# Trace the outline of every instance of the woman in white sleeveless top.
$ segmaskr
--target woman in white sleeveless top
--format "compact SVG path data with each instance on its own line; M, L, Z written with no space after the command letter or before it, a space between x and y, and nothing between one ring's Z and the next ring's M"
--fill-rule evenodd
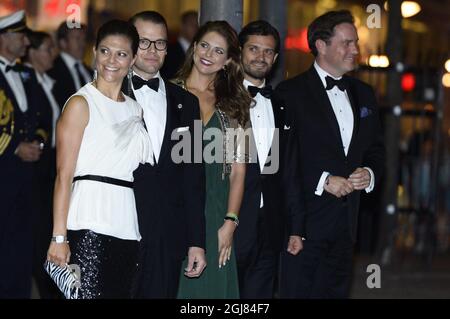
M122 20L113 20L105 24L99 29L94 52L97 74L97 78L83 87L67 101L57 126L57 176L55 181L53 238L49 248L47 259L61 266L67 263L78 264L81 270L81 286L79 298L131 298L132 281L136 268L138 242L141 238L139 231L133 189L133 172L140 163L149 162L153 165L153 156L150 140L142 122L142 108L135 101L121 93L121 84L135 60L139 42L139 37L135 27Z

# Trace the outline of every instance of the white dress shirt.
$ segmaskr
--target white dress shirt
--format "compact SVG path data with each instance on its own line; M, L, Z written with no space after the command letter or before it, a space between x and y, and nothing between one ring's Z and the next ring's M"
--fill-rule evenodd
M186 53L191 43L186 39L184 37L180 37L179 36L178 41L184 52L185 53Z
M11 65L9 66L14 66L15 62L12 63L2 56L0 56L0 61L3 63L0 63L0 69L9 85L14 95L19 107L22 112L26 112L28 109L27 99L25 91L21 77L19 73L13 70L9 70L9 72L6 72L6 66Z
M338 124L344 153L347 156L352 136L354 125L354 116L350 101L346 91L341 91L336 85L331 89L326 91L327 94ZM343 77L335 78L320 67L317 62L314 62L314 66L325 88L327 87L325 76L329 76L337 80L341 79ZM324 171L319 180L315 193L316 195L321 196L323 192L326 179L331 173ZM367 193L373 190L374 184L374 176L373 172L369 167L365 167L369 172L371 177L369 186L365 189Z
M56 80L53 79L45 73L41 74L36 72L37 81L39 82L43 89L46 95L48 100L49 100L52 111L52 128L51 145L53 149L55 146L55 141L56 123L60 115L60 108L53 94L52 89Z
M134 94L138 103L140 104L144 111L144 119L151 141L156 162L158 162L161 150L165 129L167 117L167 105L165 85L163 80L159 72L154 76L159 78L159 88L157 92L145 85L136 91L132 85ZM137 73L133 72L133 75L139 76Z
M92 79L92 78L88 71L85 68L81 60L76 60L76 59L70 55L64 52L60 53L62 59L68 68L70 72L70 74L74 81L76 88L76 90L79 90L82 86L76 70L75 66L78 62L79 66L80 72L83 77L85 82L88 83L93 80Z
M263 170L272 144L275 127L275 123L273 110L271 100L258 93L254 98L256 104L250 108L250 118L254 137L257 150L260 169L261 173ZM249 81L244 79L243 83L246 88L249 86L255 86ZM260 207L263 207L263 196L261 193L261 200ZM265 80L264 83L258 87L262 88L265 84Z

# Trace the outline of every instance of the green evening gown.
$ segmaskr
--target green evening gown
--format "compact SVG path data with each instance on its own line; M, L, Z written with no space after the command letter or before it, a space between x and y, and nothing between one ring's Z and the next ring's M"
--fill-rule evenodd
M223 163L212 162L214 163L205 163L206 187L206 200L205 207L206 229L206 252L207 266L199 278L189 278L184 275L184 269L187 264L187 257L183 263L183 267L181 271L178 295L178 299L235 299L239 298L239 292L237 271L237 267L233 248L230 260L221 268L218 267L218 230L223 224L223 219L227 211L229 188L229 177L222 178ZM217 113L214 113L211 119L203 128L204 130L210 128L220 128L221 126ZM204 148L210 141L204 141Z

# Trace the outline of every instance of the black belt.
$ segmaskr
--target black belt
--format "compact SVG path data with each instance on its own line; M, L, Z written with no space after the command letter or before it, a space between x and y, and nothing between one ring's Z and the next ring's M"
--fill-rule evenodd
M84 175L82 176L78 176L74 177L73 182L81 180L91 180L106 183L124 187L133 188L133 182L131 182L123 180L113 178L104 176L92 175Z

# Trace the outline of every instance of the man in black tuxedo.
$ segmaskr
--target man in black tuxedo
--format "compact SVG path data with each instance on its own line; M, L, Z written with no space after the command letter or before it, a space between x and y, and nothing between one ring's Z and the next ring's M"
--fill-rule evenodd
M19 11L10 15L0 18L0 195L0 298L30 298L31 287L33 236L33 221L35 209L33 204L32 189L36 163L41 157L42 147L48 137L48 128L40 125L40 107L37 81L32 69L16 63L17 59L24 55L29 42L25 34L26 29L25 15L24 11Z
M198 30L198 15L197 11L187 11L182 14L181 18L180 33L178 38L176 42L170 43L168 47L167 54L164 65L161 69L161 74L163 78L168 80L174 78L176 73L181 67L185 59L186 53L194 37Z
M130 20L136 27L140 37L139 49L133 71L123 85L123 91L138 101L144 111L144 120L152 143L155 159L155 165L140 165L134 174L134 186L140 231L142 238L140 248L139 273L136 283L135 298L176 298L183 257L188 256L188 266L184 273L190 277L198 277L206 266L205 251L205 219L204 215L205 185L204 167L202 163L193 163L194 151L191 152L191 163L185 162L177 163L172 157L172 148L179 141L170 137L175 132L191 133L189 145L193 146L194 128L194 121L200 119L199 107L197 98L180 87L162 79L159 72L167 52L167 25L164 17L154 11L145 11L135 15Z
M353 246L356 234L360 195L360 191L370 192L381 177L384 155L377 105L374 93L370 86L344 74L355 69L358 53L358 38L353 17L348 10L329 12L315 19L308 28L308 41L310 49L316 58L314 64L308 71L280 84L276 89L288 108L293 119L293 127L300 150L299 173L301 177L301 197L302 203L301 234L306 240L298 236L291 237L290 243L301 248L299 255L282 254L280 286L280 297L285 298L348 298L351 275L351 265Z
M50 34L44 32L28 31L27 36L30 43L23 61L28 65L32 67L38 83L39 96L35 98L39 103L40 107L39 122L45 124L49 131L49 136L42 152L40 159L36 164L36 173L35 183L33 194L35 198L35 207L37 212L33 223L34 227L34 249L33 276L41 299L54 299L60 296L58 288L42 266L49 246L49 240L52 236L53 218L53 192L56 174L56 124L59 117L61 108L58 104L53 93L54 80L49 77L46 72L53 66L54 57L53 53L54 45Z
M266 85L265 79L268 75L278 55L280 44L279 32L266 21L259 20L250 23L242 29L239 35L242 52L242 60L245 78L244 83L255 101L250 110L250 116L256 150L255 154L251 154L252 162L247 165L244 194L240 214L240 223L237 229L234 242L238 267L240 297L253 299L260 298L273 298L275 277L278 269L279 254L282 246L285 223L289 224L288 235L299 235L292 221L286 222L288 203L285 196L299 189L294 184L299 182L292 173L291 165L296 165L296 161L293 151L296 144L288 146L290 131L290 126L284 105L279 103L273 93L270 85ZM300 213L299 209L293 208L292 213ZM290 251L294 254L298 253L298 249Z
M62 108L70 96L77 92L83 86L92 80L93 72L87 65L82 62L86 47L86 26L81 24L79 28L68 28L66 20L60 24L57 30L56 38L60 53L54 62L53 68L47 73L56 81L53 90L56 99L61 108Z

